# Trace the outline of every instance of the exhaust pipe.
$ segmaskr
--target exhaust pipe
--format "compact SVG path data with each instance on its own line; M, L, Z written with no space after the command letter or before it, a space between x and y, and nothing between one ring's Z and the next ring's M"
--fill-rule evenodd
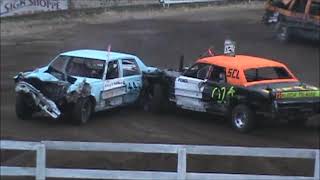
M181 54L179 63L179 67L178 71L181 72L183 71L184 65L184 55L182 55Z

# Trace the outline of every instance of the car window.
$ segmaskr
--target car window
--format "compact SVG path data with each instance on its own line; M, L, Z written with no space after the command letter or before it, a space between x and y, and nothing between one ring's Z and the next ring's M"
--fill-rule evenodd
M85 77L89 78L102 79L104 70L104 61L100 60L90 59L76 57L72 57L69 62L66 69L66 73L69 75L74 76Z
M119 78L119 69L118 60L113 60L115 61L110 61L108 64L107 74L106 75L106 79L112 79Z
M310 15L319 16L320 16L320 2L312 2L311 6L310 7L310 13L309 11Z
M295 2L294 3L292 10L294 12L303 13L305 12L305 8L307 3L307 1L303 0L298 0Z
M123 77L131 76L135 75L139 75L140 74L140 70L138 65L134 59L124 59L120 62L122 62L123 73Z
M222 83L226 82L226 69L224 67L216 66L212 66L212 69L210 74L208 80L220 83Z
M61 56L57 57L50 65L50 69L51 68L57 71L62 72L65 70L63 69L65 65L65 64L67 61L69 57L67 56Z
M251 82L258 81L266 80L283 79L291 79L292 77L286 69L282 67L262 67L264 68L249 69L245 71L245 75L247 82Z
M210 65L209 64L199 63L192 66L192 67L187 70L184 74L184 76L195 78L203 80L207 78L208 76L209 71L210 67Z

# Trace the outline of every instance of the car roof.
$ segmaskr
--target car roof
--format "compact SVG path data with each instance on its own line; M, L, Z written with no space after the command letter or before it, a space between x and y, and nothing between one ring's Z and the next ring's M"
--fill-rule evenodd
M81 49L83 50L77 50L65 52L60 54L60 55L69 56L86 58L91 59L95 59L107 61L112 60L124 58L136 58L136 56L124 53L114 52L110 52L99 50L85 49Z
M196 62L203 63L205 63L219 66L229 68L229 67L234 68L238 68L243 70L256 68L267 67L285 67L285 65L279 62L258 57L242 55L231 56L223 55L217 55L219 56L208 57L200 59Z
M258 84L266 83L285 82L294 82L298 81L298 80L288 68L282 63L276 61L252 56L240 55L233 56L221 55L217 55L219 56L207 57L198 60L197 63L203 63L210 64L226 68L226 72L230 71L236 70L240 73L238 78L234 78L229 76L227 76L227 82L233 85L248 86ZM244 71L250 69L262 68L264 67L281 67L285 69L290 74L292 78L288 79L270 80L251 82L247 82Z

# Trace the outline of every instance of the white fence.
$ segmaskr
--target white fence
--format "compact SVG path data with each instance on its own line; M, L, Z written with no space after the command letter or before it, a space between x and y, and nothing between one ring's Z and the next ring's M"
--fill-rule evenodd
M223 1L221 0L160 0L160 4L161 2L165 8L165 6L169 7L171 4L175 4L188 3L199 3L206 2L210 2Z
M49 141L35 142L11 141L1 140L1 150L27 150L36 151L36 167L34 168L1 166L1 176L34 176L38 180L43 180L47 178L66 178L89 179L125 179L129 180L134 179L180 179L178 180L193 179L209 180L216 179L234 179L259 180L263 179L268 180L272 179L277 180L310 179L319 180L320 176L320 151L313 149L272 148L261 148L210 146L178 145L152 144L138 144L116 143L104 143L82 142ZM79 151L119 152L142 153L173 154L177 154L177 172L144 171L101 170L83 169L70 169L46 168L46 150ZM314 159L315 164L313 177L293 176L263 175L232 174L210 173L191 173L187 172L187 154L198 155L208 155L231 156L264 157Z

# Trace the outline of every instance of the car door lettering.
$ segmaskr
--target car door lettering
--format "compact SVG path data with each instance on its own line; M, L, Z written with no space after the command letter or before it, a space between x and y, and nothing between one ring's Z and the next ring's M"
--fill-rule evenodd
M179 78L178 81L184 83L188 83L188 80L186 79Z
M239 79L239 70L237 69L230 68L229 70L228 68L227 77L228 77L236 79Z
M226 101L225 101L227 97L234 97L234 96L236 92L234 86L229 87L231 88L223 87L216 87L212 90L211 97L212 98L215 100L217 100L218 103L226 103Z
M124 80L122 79L115 79L113 80L106 80L104 84L104 90L107 90L115 88L124 86Z

